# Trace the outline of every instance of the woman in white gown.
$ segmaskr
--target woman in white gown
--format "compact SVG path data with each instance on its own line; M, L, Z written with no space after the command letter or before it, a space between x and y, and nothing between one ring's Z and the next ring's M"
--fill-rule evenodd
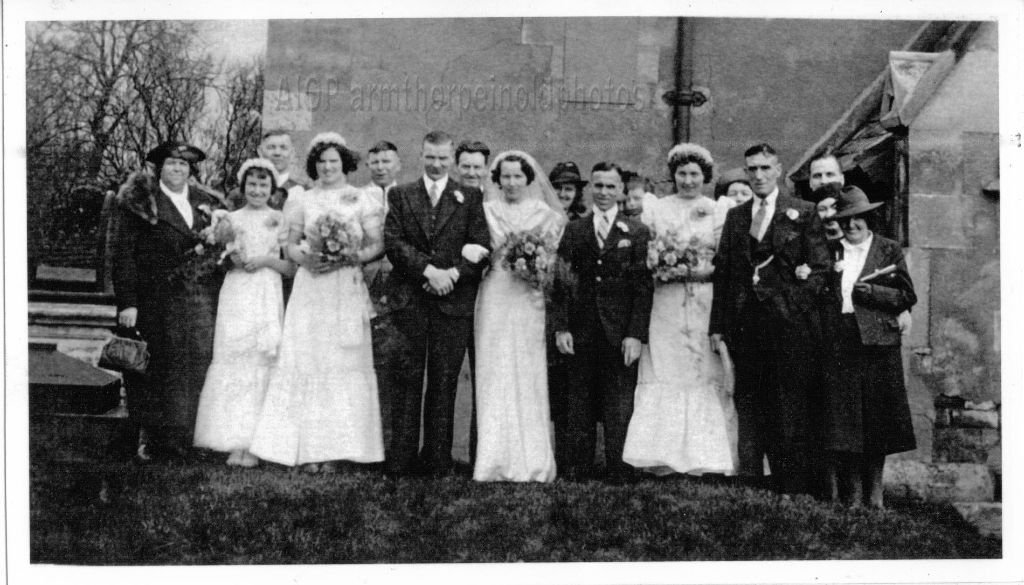
M360 265L378 258L383 251L382 224L384 211L381 203L347 183L346 175L357 167L359 157L346 147L344 139L334 132L314 137L307 160L307 174L317 181L314 188L288 199L284 212L290 224L287 252L299 266L285 315L278 364L273 372L250 452L264 460L291 466L302 465L305 471L333 471L336 459L363 463L383 461L382 433L376 377L373 366L370 325L371 305ZM340 220L362 244L342 262L325 262L310 247L319 237L314 228L319 218L329 213Z
M669 238L700 250L700 268L689 275L666 282L656 279L649 333L649 344L642 349L633 414L628 430L623 459L632 466L660 475L676 472L692 474L715 473L733 475L736 462L735 431L730 414L732 401L723 385L723 372L720 358L712 349L708 333L712 295L710 260L717 246L727 210L732 206L730 198L720 198L717 203L701 193L702 186L711 180L714 162L708 150L693 144L679 144L668 154L668 166L676 187L677 194L659 199L643 211L642 218L652 229L656 246L659 238Z
M267 206L271 194L277 187L277 174L272 164L264 159L250 159L243 164L238 174L245 206L229 214L226 219L235 233L236 254L232 258L233 267L226 276L221 287L216 318L213 360L209 368L199 402L193 446L231 453L226 463L246 467L256 466L258 460L247 451L262 406L269 377L276 359L281 334L283 308L282 275L294 275L295 266L280 256L281 246L288 235L288 227L281 212Z
M555 194L542 170L528 154L516 151L501 153L494 161L484 207L494 252L489 271L481 284L475 312L476 393L478 435L474 479L480 481L552 481L556 473L550 429L550 415L547 382L544 292L515 275L504 264L509 236L530 231L547 238L552 258L566 221Z

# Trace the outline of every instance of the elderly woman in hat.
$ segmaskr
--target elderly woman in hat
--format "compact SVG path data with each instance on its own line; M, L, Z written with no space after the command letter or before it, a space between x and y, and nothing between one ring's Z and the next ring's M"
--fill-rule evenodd
M828 362L825 366L825 391L823 399L823 446L828 456L826 471L832 498L856 506L862 504L882 508L882 474L886 455L915 449L915 441L904 381L900 344L901 336L897 316L912 307L917 300L903 254L898 243L875 234L872 229L875 219L874 210L883 203L872 203L860 188L847 185L839 194L835 219L842 230L834 276L835 297L831 308L835 324Z
M576 163L571 161L557 163L549 176L550 182L557 192L558 198L569 220L577 219L587 213L587 207L583 199L583 188L588 182L582 179L580 171Z
M136 457L146 461L154 455L183 455L191 447L198 402L212 354L217 291L222 274L210 268L215 264L199 262L202 252L200 232L211 224L213 211L224 206L218 195L195 182L196 165L206 157L200 149L180 141L165 141L145 156L156 172L137 172L124 184L117 195L112 276L118 311L118 326L139 331L147 343L151 358L145 375L126 374L128 407L133 426L140 430Z

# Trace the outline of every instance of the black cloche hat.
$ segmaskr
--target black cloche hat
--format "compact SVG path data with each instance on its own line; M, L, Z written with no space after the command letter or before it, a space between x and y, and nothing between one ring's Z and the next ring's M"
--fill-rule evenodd
M184 160L192 165L206 159L206 155L203 151L196 147L181 141L170 140L162 143L158 146L148 152L145 160L158 166L162 164L167 158L176 158Z
M576 184L580 186L586 185L588 181L582 179L579 168L575 162L569 161L557 163L549 175L550 182L556 186L563 184Z

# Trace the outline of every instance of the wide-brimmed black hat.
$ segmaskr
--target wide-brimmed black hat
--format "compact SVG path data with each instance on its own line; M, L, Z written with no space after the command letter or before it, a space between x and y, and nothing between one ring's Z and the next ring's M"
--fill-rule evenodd
M862 214L884 205L885 202L871 203L866 195L862 190L855 186L845 186L842 189L836 203L837 213L829 219L836 220L846 217L850 217Z
M589 182L582 179L581 173L577 164L571 161L557 163L551 172L549 178L552 185L557 186L563 184L576 184L581 186L585 185Z
M203 151L196 147L180 141L169 140L162 143L158 146L148 152L145 160L155 165L159 166L168 158L174 158L181 159L191 164L194 164L206 159L206 155Z

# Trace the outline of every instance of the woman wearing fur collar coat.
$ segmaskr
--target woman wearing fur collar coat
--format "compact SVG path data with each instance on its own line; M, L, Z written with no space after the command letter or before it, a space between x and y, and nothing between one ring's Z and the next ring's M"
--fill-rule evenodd
M137 328L147 343L151 358L145 375L126 374L125 380L130 418L139 435L136 457L145 461L154 456L184 455L191 446L198 401L212 354L217 292L221 275L202 256L199 233L211 223L213 210L224 206L218 196L195 183L196 164L206 157L202 150L181 142L168 141L147 153L146 161L154 165L155 173L139 172L131 176L118 192L112 274L117 303L119 327Z

